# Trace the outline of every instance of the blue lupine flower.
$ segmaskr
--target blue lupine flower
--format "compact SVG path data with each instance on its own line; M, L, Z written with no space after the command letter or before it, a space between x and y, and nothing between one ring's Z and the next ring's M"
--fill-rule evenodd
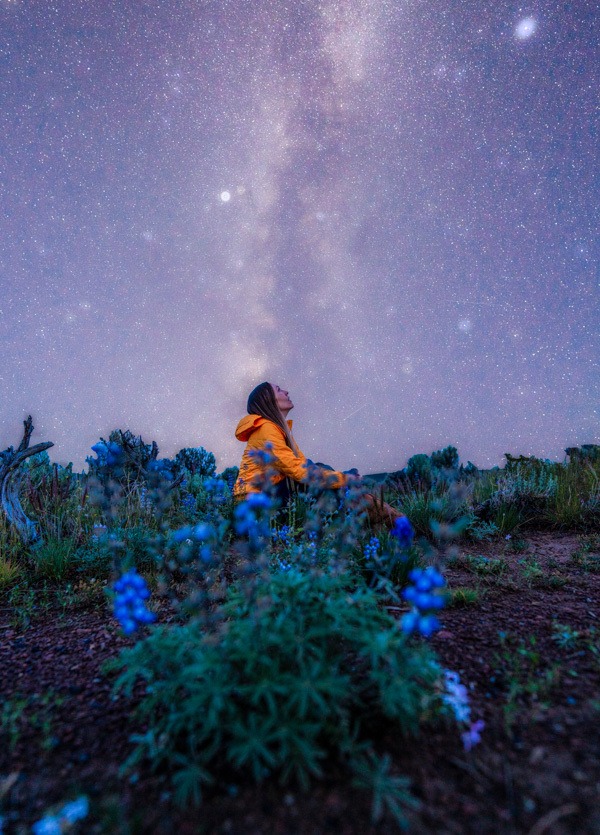
M291 530L290 526L284 524L280 529L272 531L272 538L276 541L278 540L285 544L289 544Z
M89 811L89 802L86 796L82 796L73 801L66 804L59 813L59 817L69 823L72 824L85 818Z
M150 592L143 577L138 574L134 568L124 574L114 585L115 596L114 603L114 616L119 622L125 634L132 634L140 624L149 624L155 621L156 615L146 608L145 602L150 596Z
M32 825L32 835L61 835L62 829L59 818L55 816L46 816Z
M248 534L251 542L255 544L261 539L269 537L269 520L264 518L258 519L257 513L262 516L261 511L267 511L271 509L272 505L271 499L264 493L250 493L246 500L239 504L234 510L235 526L236 532L241 535Z
M272 453L273 446L271 442L267 442L263 448L250 450L247 452L251 459L264 466L270 464L275 461L275 457Z
M437 617L431 614L427 614L420 617L418 628L419 631L423 637L429 637L440 628L440 623Z
M272 502L270 498L264 493L260 492L250 493L245 502L250 509L259 508L270 509L272 506Z
M445 579L432 565L424 569L415 568L409 573L409 578L414 585L407 586L403 593L403 598L413 605L412 611L404 616L401 621L401 628L408 634L417 631L425 637L429 637L441 626L438 620L431 610L440 610L446 603L443 595L437 592L446 585Z
M193 532L193 537L198 540L203 541L210 539L214 534L214 529L209 523L201 522L194 527Z
M157 459L149 462L146 468L148 472L154 472L161 475L165 478L171 480L174 478L171 470L172 462L168 459Z
M481 741L481 731L485 728L485 724L483 720L478 720L472 724L468 730L461 735L463 743L464 749L468 752L477 744Z
M396 519L394 526L391 532L391 535L397 538L401 546L405 548L409 548L414 537L414 531L410 522L406 516L402 516Z
M366 561L373 559L377 556L380 545L380 540L376 537L372 537L369 542L365 547L364 552L364 556Z
M446 584L445 577L431 565L425 569L415 568L409 573L409 579L418 587L420 591L427 591L433 588L443 588Z
M197 501L195 497L191 494L187 493L182 500L182 505L185 510L191 513L195 512L197 508Z
M33 835L60 835L64 831L75 823L83 819L88 815L89 809L89 803L87 797L82 796L73 801L65 804L59 812L55 815L49 815L45 817L33 824L32 829Z
M181 528L171 533L171 540L176 543L184 542L189 539L190 541L193 537L194 528L188 525Z
M467 688L460 682L459 674L453 671L445 670L445 692L442 696L443 701L452 708L458 722L468 723L470 720L471 711L469 703Z

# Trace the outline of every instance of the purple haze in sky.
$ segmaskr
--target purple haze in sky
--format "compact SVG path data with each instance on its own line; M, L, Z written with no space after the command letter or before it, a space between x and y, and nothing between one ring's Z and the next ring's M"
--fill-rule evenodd
M295 438L308 457L366 473L401 468L410 455L452 445L481 468L501 464L505 452L563 459L565 446L598 442L598 204L599 25L594 4L537 1L521 8L504 0L451 3L434 0L251 0L124 0L117 2L0 0L0 384L0 449L20 441L24 417L34 415L33 442L52 440L51 459L81 469L93 443L118 427L158 442L161 456L171 457L183 446L203 446L216 454L218 468L239 463L243 446L232 436L251 389L265 378L291 391Z

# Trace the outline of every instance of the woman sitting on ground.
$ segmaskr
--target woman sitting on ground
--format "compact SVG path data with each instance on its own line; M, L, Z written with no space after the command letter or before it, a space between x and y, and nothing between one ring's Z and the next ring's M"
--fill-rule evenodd
M246 443L237 480L234 486L234 499L243 500L249 493L262 491L265 478L265 465L252 452L264 451L268 443L273 460L268 466L273 472L271 483L275 490L275 497L280 500L283 507L298 491L305 492L309 478L320 478L324 489L340 489L359 482L360 476L355 469L344 472L339 472L324 464L315 464L302 453L291 434L293 421L286 418L293 407L288 391L264 381L250 393L247 404L248 415L239 421L235 434L237 439ZM375 502L373 495L366 493L365 497L370 522L393 526L395 520L403 515L386 503Z

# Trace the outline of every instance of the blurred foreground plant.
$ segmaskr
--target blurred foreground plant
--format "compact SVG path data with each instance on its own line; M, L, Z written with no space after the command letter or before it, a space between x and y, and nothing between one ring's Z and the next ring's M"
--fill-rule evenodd
M126 767L131 768L143 757L148 757L155 768L165 764L171 772L179 800L199 802L203 786L214 782L225 767L230 782L232 772L249 772L257 782L275 774L283 784L294 778L306 788L313 777L323 776L325 759L334 756L362 780L384 765L368 731L378 720L393 724L402 736L416 736L421 723L432 719L440 705L436 686L442 673L429 648L406 639L395 620L380 607L377 594L362 584L350 589L347 576L315 570L303 571L293 567L289 571L260 574L250 599L242 582L230 587L223 605L223 619L210 631L197 621L174 627L155 627L148 637L123 653L111 668L122 670L115 687L129 694L140 677L147 689L136 716L148 726L148 731L135 737L136 748ZM389 781L381 801L401 818L406 799L406 786Z

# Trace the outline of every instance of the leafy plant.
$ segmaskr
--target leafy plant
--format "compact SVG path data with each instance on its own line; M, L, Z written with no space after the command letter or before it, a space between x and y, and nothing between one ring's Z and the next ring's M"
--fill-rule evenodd
M9 597L10 617L11 625L16 628L23 630L27 628L30 624L37 607L38 602L36 593L34 589L28 586L25 582L21 582L12 588Z
M0 709L0 738L5 737L8 743L8 748L10 752L14 751L23 733L29 730L35 730L38 735L38 740L42 749L46 751L54 747L56 742L53 736L54 716L55 710L64 703L64 698L50 690L45 693L28 696L17 695L13 700L6 700Z
M573 629L569 625L561 624L555 621L552 628L553 630L552 638L561 649L573 649L578 645L580 637L579 631Z
M294 778L307 787L312 778L322 776L324 758L335 754L363 781L365 760L350 756L360 742L372 747L368 734L374 721L393 723L402 735L416 735L420 723L435 713L435 686L441 671L428 649L405 638L393 619L379 607L377 594L360 583L352 592L344 575L316 570L304 572L292 567L289 571L259 575L249 595L247 583L230 588L224 608L225 625L211 635L195 621L178 627L156 627L146 639L124 652L111 666L122 671L115 688L129 693L140 676L146 682L146 692L137 713L149 730L135 739L137 745L128 766L148 756L155 768L166 764L172 774L179 801L200 800L202 787L216 780L220 762L235 770L249 770L257 782L274 773L284 784ZM378 760L380 797L395 797L401 809L405 804L404 783L385 782L385 760Z
M5 700L0 709L0 737L7 739L8 749L12 754L18 743L21 732L21 722L24 711L27 705L27 699L22 697L11 700Z
M50 539L45 542L40 542L31 548L31 553L35 561L35 572L41 578L54 582L63 580L73 568L72 559L75 552L75 545L73 541L64 539Z
M499 633L501 650L495 656L498 677L504 682L506 690L506 699L503 709L505 728L510 733L519 714L533 703L543 704L548 695L557 687L560 681L560 666L556 664L549 666L545 664L538 649L535 636L531 636L527 639L518 639L508 633Z
M459 587L450 591L448 606L460 608L480 605L481 600L481 593L479 589L466 587Z
M506 574L508 570L508 562L503 558L489 558L482 555L475 557L467 555L464 559L464 564L467 569L483 577L500 577Z
M518 561L521 568L522 577L528 586L539 585L544 579L544 572L538 561L534 559L524 559Z
M174 463L181 469L187 470L191 476L197 475L203 477L211 477L215 475L216 471L216 462L214 454L201 447L197 448L185 448L180 450L174 458Z
M10 587L23 575L23 568L16 561L0 556L0 592L1 592Z

